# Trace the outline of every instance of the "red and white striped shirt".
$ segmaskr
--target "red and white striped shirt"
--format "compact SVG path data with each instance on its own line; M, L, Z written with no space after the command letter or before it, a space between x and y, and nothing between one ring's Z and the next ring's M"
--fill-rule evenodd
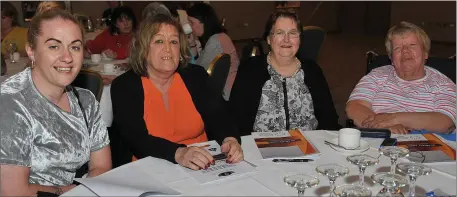
M388 65L374 69L360 80L351 94L348 102L352 100L363 100L372 104L372 110L376 113L416 112L437 112L445 114L453 120L456 125L457 112L456 105L456 84L443 74L432 68L425 66L426 76L420 79L412 81L406 81L397 76L395 69L392 65Z

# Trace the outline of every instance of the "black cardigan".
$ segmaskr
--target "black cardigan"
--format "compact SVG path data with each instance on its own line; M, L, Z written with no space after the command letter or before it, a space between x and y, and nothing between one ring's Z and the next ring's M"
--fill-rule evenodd
M270 79L270 76L267 69L267 58L265 55L253 57L244 63L240 64L236 78L231 91L230 102L230 110L232 117L236 118L238 129L241 135L249 135L253 130L255 119L259 105L262 92L262 88L266 81ZM306 60L301 60L301 69L305 72L304 82L309 89L312 97L314 108L314 113L318 122L318 129L336 130L342 128L338 123L338 118L326 80L321 69L313 60Z
M144 112L144 92L140 76L130 70L114 80L111 87L111 97L114 117L112 126L113 132L118 132L122 146L126 146L133 155L138 159L150 156L164 159L176 163L175 158L175 153L178 148L186 145L171 142L165 139L149 135L145 122L143 118ZM186 68L177 69L182 78L192 98L194 104L203 119L208 140L216 140L220 145L226 137L236 137L241 144L239 135L234 124L230 119L227 107L224 103L223 97L211 98L208 93L207 84L208 73L201 66L189 64Z

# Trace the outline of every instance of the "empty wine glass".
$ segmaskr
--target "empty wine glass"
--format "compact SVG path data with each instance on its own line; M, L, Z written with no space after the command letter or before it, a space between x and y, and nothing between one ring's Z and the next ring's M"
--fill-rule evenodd
M381 184L384 188L379 192L377 196L380 197L388 197L386 196L393 197L403 197L403 195L399 189L400 188L405 186L407 182L407 181L403 176L396 174L395 174L388 172L384 172L382 173L377 173L372 175L371 177L375 183L377 183Z
M356 155L348 156L346 160L353 164L358 166L360 174L359 175L359 183L362 187L364 184L364 175L366 167L372 166L378 164L379 162L380 161L376 158L372 157L368 155L362 154L358 154L360 155Z
M325 165L321 165L316 168L317 173L324 175L328 177L330 182L330 195L331 197L334 196L333 191L335 187L335 182L338 177L342 177L347 175L349 173L349 169L346 167L340 165L334 164L323 164Z
M298 191L298 196L304 196L305 189L317 186L319 183L319 179L313 176L307 175L308 174L303 174L299 173L301 174L296 174L284 177L284 182L289 186L297 189Z
M415 196L415 183L418 177L430 174L433 170L429 167L421 164L415 163L398 163L397 166L398 171L408 175L409 179L409 191L408 196L413 197Z
M15 43L11 41L7 42L7 52L9 53L10 57L11 63L16 63L16 61L14 59L13 54L16 50L16 43Z
M371 190L369 188L356 184L344 184L346 185L341 185L336 187L333 191L334 195L335 195L338 197L364 197L371 196L372 194Z
M379 149L380 154L390 157L391 161L391 168L390 172L393 173L397 172L396 171L395 166L396 168L396 162L398 158L400 158L407 157L409 154L409 150L405 148L401 147L391 146L384 146Z

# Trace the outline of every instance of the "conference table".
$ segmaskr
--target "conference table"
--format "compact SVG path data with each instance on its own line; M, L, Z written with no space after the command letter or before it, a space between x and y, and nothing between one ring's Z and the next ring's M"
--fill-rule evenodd
M252 136L242 136L242 147L244 152L245 160L257 166L256 171L205 184L201 184L191 177L177 165L161 159L154 158L154 163L147 168L137 169L151 177L176 190L184 196L297 196L297 190L286 185L283 181L284 176L296 173L304 173L318 177L320 181L319 185L313 188L306 189L305 196L329 196L329 181L327 177L318 175L315 169L318 165L333 163L343 165L349 168L350 172L347 176L338 178L335 183L336 185L347 184L358 184L358 167L349 163L346 161L347 153L337 152L328 145L324 144L324 140L328 140L339 137L337 131L331 131L320 130L316 131L305 131L301 133L321 152L320 156L312 162L294 163L275 163L270 160L263 160ZM456 195L456 162L448 162L446 163L438 163L428 164L433 170L431 174L419 177L416 183L416 194L422 196L427 192L437 189L451 195ZM363 138L370 144L370 148L362 154L378 157L380 161L377 165L367 168L365 174L365 185L370 188L374 197L382 188L381 185L373 183L370 177L373 173L380 172L389 172L390 168L390 158L383 156L379 156L378 148L382 142L382 139L370 138ZM96 196L89 189L82 185L80 185L62 195L63 196ZM135 161L107 172L110 173L130 167L135 168ZM408 190L408 186L404 186L401 190L406 197ZM407 162L407 159L400 159L396 162Z

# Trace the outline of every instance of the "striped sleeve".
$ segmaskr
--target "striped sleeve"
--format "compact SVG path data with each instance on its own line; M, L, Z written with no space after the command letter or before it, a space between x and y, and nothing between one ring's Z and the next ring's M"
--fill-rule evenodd
M441 87L440 91L435 94L434 105L435 103L435 112L439 112L444 114L448 116L454 123L454 125L457 125L456 122L457 117L456 100L456 84L455 84L451 82L448 82L439 86Z
M378 88L375 77L371 72L370 74L366 75L361 79L352 92L349 98L348 102L354 100L363 100L371 103L375 96Z

